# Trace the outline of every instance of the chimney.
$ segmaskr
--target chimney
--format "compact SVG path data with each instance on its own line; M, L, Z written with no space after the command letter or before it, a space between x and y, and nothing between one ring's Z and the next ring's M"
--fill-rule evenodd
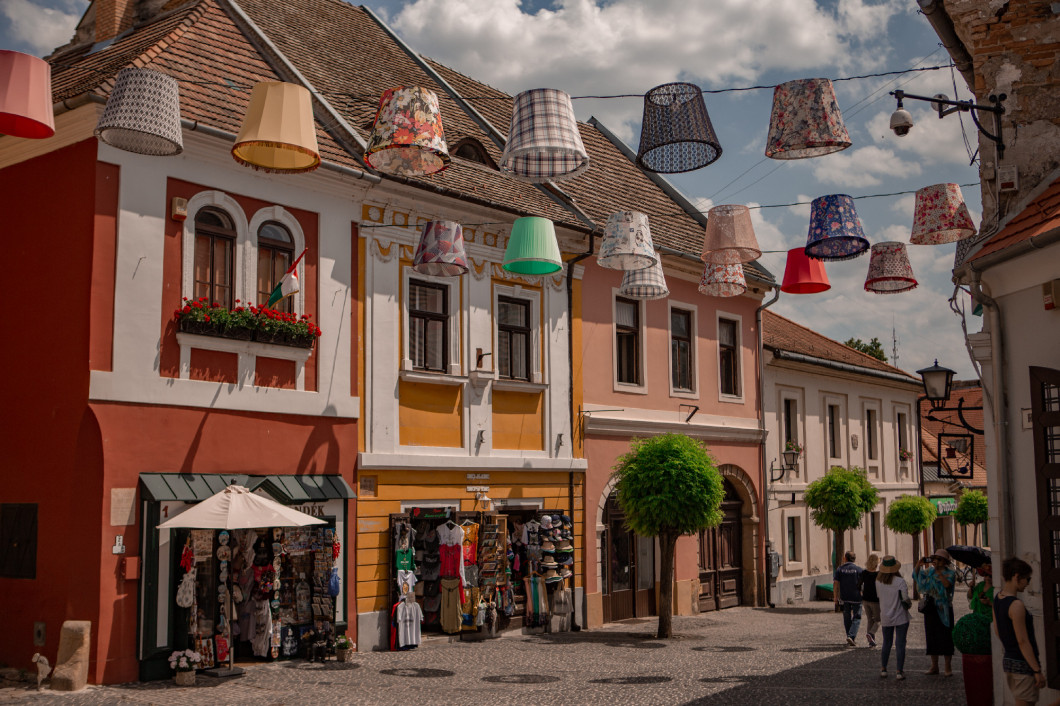
M136 0L95 0L96 8L94 41L98 43L110 40L133 25Z

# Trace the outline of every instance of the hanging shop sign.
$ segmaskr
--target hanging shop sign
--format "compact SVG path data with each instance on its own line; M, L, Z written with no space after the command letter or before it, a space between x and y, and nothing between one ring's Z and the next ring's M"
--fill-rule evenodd
M931 502L936 506L938 516L946 516L954 514L957 508L957 503L955 498L951 497L946 497L944 498L930 498Z

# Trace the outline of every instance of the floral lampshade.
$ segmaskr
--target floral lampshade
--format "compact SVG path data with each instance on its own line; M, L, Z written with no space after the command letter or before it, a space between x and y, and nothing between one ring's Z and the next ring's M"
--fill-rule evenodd
M890 294L903 292L916 288L919 284L914 277L905 244L901 242L883 242L872 245L868 272L864 286L866 291L882 294Z
M818 259L813 259L806 256L804 247L798 247L788 251L781 291L785 293L798 294L809 294L822 292L831 289L825 268L824 262Z
M704 295L719 297L733 297L744 293L747 288L742 264L719 264L707 263L701 278L698 289Z
M749 209L742 205L720 205L709 209L701 258L705 262L715 264L732 264L753 261L762 255L754 232Z
M426 222L414 256L413 270L423 274L437 276L460 276L469 270L465 249L461 224L452 221L438 220Z
M25 138L40 139L52 137L55 133L51 82L51 66L46 61L31 55L9 50L0 50L0 134Z
M822 156L846 149L852 145L836 100L832 83L828 78L792 80L775 87L765 156L775 159L798 159Z
M139 68L125 68L119 72L103 113L95 130L95 135L103 142L116 148L138 154L157 156L179 155L183 150L180 110L179 86L174 78L154 70Z
M583 171L589 165L589 157L581 139L570 96L556 89L539 88L522 92L515 97L508 139L499 166L502 172L515 179L538 183L566 179Z
M619 211L611 215L606 223L604 236L596 262L603 268L622 270L637 270L649 267L658 260L653 244L648 222L648 216L642 213L631 211Z
M670 294L667 286L662 268L661 261L657 261L654 265L640 270L627 270L624 274L619 292L624 296L640 300L650 300L664 298Z
M516 220L513 224L502 266L506 271L527 275L549 275L562 269L562 260L552 221L538 217L524 217Z
M302 86L283 82L260 82L254 86L243 124L231 152L237 162L261 171L291 174L315 170L320 163L310 92Z
M670 83L655 87L645 95L640 144L636 161L639 165L648 170L661 173L680 173L702 168L716 161L721 155L722 149L710 120L701 90L697 85L688 83Z
M855 258L865 252L869 246L851 196L846 195L828 195L813 199L811 206L811 217L805 254L809 257L822 260L843 260Z
M379 171L398 176L421 176L438 172L450 165L450 158L444 135L437 94L427 89L414 86L389 89L382 95L365 153L365 162Z
M974 235L976 231L959 186L953 183L943 183L922 188L917 191L913 225L910 242L916 244L937 245L966 239Z

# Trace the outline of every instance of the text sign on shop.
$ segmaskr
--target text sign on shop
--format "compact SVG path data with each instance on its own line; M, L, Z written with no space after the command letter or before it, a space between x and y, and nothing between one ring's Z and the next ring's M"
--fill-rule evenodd
M321 503L313 503L315 504L310 504L298 506L293 506L292 509L298 511L316 518L324 518L324 505Z
M470 473L466 474L467 481L484 480L488 481L491 478L489 473Z
M470 493L477 492L481 492L485 493L489 492L489 486L466 486L466 492Z

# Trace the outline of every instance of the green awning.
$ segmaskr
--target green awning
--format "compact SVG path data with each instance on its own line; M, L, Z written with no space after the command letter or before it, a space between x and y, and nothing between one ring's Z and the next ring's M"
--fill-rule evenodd
M956 499L953 497L933 497L928 499L936 506L937 514L939 516L947 516L955 513L957 505Z
M193 474L171 473L141 473L140 478L143 488L143 498L152 501L173 501L196 502L204 500L220 491L233 482L253 490L261 488L281 502L293 504L334 499L351 499L357 497L352 488L340 475L276 475L260 476L244 474Z

